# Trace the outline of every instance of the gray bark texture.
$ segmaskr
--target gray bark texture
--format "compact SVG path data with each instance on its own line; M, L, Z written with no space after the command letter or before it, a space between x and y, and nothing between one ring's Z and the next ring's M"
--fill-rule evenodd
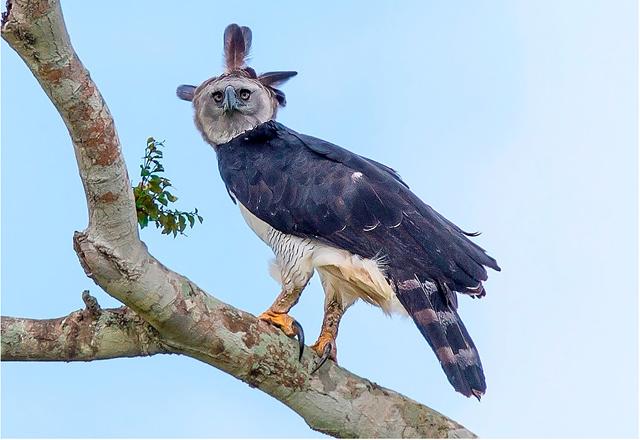
M172 352L163 347L161 338L155 329L127 307L101 310L97 304L96 300L85 292L83 298L87 307L71 313L67 316L53 319L28 319L8 317L2 317L1 323L2 341L2 361L87 361L127 357L149 356L155 354Z
M82 361L163 353L183 354L209 364L276 398L301 416L312 429L337 437L436 438L475 437L473 433L441 414L400 394L357 376L330 361L315 374L310 374L316 358L311 350L306 350L302 361L298 363L296 344L277 329L207 294L190 280L166 267L151 255L139 237L133 193L112 117L100 93L72 47L58 0L9 0L2 22L2 36L24 61L57 109L69 130L86 196L90 223L84 231L74 233L74 248L87 275L106 292L127 306L117 309L101 310L88 293L83 296L87 307L62 318L45 320L2 317L2 360Z

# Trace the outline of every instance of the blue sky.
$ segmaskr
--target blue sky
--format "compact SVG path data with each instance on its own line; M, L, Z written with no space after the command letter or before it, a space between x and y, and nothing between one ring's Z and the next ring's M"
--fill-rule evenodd
M197 206L206 220L185 237L173 239L146 228L141 235L155 256L222 300L258 315L271 304L279 288L266 271L271 252L245 225L219 179L215 155L193 127L191 105L174 98L177 84L200 82L222 70L222 29L232 21L252 27L254 38L252 64L258 71L297 70L300 74L284 87L289 104L278 120L298 131L320 137L395 167L421 198L464 229L484 232L477 241L497 259L504 271L490 274L487 297L478 302L462 297L459 310L479 349L489 388L481 403L453 392L424 339L408 319L390 318L364 304L356 304L345 316L338 341L339 362L350 370L429 405L485 437L633 437L638 435L637 164L637 7L634 1L504 1L471 2L278 2L236 1L227 9L218 2L64 2L63 9L72 42L113 112L132 180L149 135L166 141L165 166L185 211ZM217 370L189 358L172 355L77 364L51 363L2 363L2 437L54 437L317 437L298 416L276 401ZM81 307L80 292L88 287L104 307L119 305L85 277L71 246L72 232L86 227L86 207L68 134L59 116L20 59L2 41L2 314L43 318L62 316ZM313 340L320 329L323 295L315 278L292 313Z

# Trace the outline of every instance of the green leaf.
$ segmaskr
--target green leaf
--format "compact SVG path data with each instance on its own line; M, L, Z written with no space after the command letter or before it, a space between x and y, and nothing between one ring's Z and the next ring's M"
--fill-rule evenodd
M158 194L162 193L163 189L161 188L161 184L159 180L154 180L153 178L149 181L148 185L148 189L152 192Z
M173 187L170 179L160 174L166 171L161 162L164 156L160 148L164 147L164 141L158 142L152 137L148 137L142 164L140 166L141 180L133 189L136 206L136 216L141 229L145 227L152 221L157 228L161 230L161 234L177 236L178 232L182 236L187 227L193 228L197 219L201 224L204 220L198 213L197 207L193 212L186 212L175 209L170 209L170 205L176 202L179 198L166 189Z

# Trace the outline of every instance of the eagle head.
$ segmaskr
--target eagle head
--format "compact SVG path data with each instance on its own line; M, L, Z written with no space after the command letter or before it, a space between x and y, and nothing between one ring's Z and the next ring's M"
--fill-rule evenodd
M225 72L218 76L210 78L197 87L192 85L182 85L177 88L177 96L182 100L192 101L195 112L194 120L205 141L215 146L227 142L242 133L275 118L278 108L286 105L285 94L276 87L298 73L293 71L285 71L269 72L257 75L254 69L245 64L251 46L252 32L248 27L241 27L236 24L231 24L225 28L224 37Z

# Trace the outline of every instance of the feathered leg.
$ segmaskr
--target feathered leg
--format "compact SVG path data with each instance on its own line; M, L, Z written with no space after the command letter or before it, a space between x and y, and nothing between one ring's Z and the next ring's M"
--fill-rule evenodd
M320 358L313 369L312 373L316 371L329 359L337 362L337 349L336 340L338 333L340 321L346 310L356 299L350 299L346 301L340 294L328 294L325 299L324 316L322 326L318 340L311 347Z
M271 244L277 257L271 264L271 275L282 284L282 290L269 309L260 315L260 319L278 327L289 337L297 337L299 344L299 360L302 359L304 348L304 333L302 327L295 319L287 314L298 301L302 292L313 275L314 271L311 261L310 242L306 240L296 240L280 235L275 236Z

